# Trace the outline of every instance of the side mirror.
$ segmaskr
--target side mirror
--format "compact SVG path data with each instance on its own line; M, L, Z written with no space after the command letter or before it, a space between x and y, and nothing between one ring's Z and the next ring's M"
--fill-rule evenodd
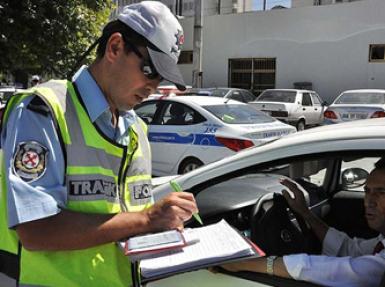
M323 101L322 104L322 106L328 106L328 105L327 101Z
M366 170L359 168L349 168L345 170L344 170L341 175L342 187L347 189L356 188L364 185L369 174Z

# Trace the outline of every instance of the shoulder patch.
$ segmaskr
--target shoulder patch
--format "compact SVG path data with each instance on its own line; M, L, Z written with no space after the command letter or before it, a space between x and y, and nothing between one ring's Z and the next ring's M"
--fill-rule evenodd
M30 182L34 181L38 179L44 175L46 168L48 149L43 146L37 142L31 141L29 142L23 142L19 144L14 155L13 162L13 169L15 174L20 177L23 181Z
M36 112L45 116L48 116L50 113L50 109L44 101L38 96L34 96L34 97L28 105L27 108L28 109L32 111Z

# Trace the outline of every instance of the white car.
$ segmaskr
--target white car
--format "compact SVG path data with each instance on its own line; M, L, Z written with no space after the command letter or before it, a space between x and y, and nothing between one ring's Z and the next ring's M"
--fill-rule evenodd
M0 122L4 111L6 103L11 96L17 92L20 92L24 90L24 89L13 87L15 86L0 86Z
M324 113L324 124L333 124L348 121L373 118L385 117L385 90L377 89L361 89L357 90L350 90L342 92L326 110Z
M281 177L289 177L300 186L309 208L329 225L354 236L370 238L379 234L369 229L364 216L364 186L367 177L377 161L385 155L385 118L345 123L331 126L323 126L286 136L262 146L253 148L210 164L174 179L185 191L192 192L195 196L201 217L205 225L217 222L224 219L255 243L268 255L278 255L298 253L320 254L320 243L299 217L295 217L280 200L283 186L280 182ZM195 286L206 287L219 286L223 287L292 286L320 286L315 284L263 274L243 272L228 274L213 274L204 269L174 276L150 283L145 286L152 287L179 286L190 287ZM168 183L154 189L155 200L159 200L173 190ZM197 223L193 220L188 223L186 227L198 227Z
M298 131L304 130L308 126L312 126L321 125L323 121L323 113L325 108L325 104L316 92L311 90L285 89L269 89L262 92L257 99L258 100L249 103L257 109L263 111L280 120L295 126Z
M197 96L177 96L145 101L135 108L136 113L149 125L149 139L152 151L152 158L153 174L159 176L185 173L205 164L213 162L247 148L260 145L288 134L295 132L295 128L281 122L254 109L248 105L237 101L215 97Z

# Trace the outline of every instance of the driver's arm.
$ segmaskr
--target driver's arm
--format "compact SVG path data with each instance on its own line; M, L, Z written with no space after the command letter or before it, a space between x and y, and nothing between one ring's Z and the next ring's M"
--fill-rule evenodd
M259 258L232 263L221 265L224 269L232 272L247 271L261 273L267 273L267 261L266 257ZM273 275L286 278L292 278L288 272L283 261L283 257L279 257L274 261L273 268Z
M302 216L304 220L308 223L313 231L321 242L323 242L327 232L328 232L329 226L313 213L308 207L305 200L303 193L300 191L295 183L291 181L286 179L281 179L281 184L285 186L294 194L294 199L290 196L287 190L282 191L283 195L291 208L301 216Z

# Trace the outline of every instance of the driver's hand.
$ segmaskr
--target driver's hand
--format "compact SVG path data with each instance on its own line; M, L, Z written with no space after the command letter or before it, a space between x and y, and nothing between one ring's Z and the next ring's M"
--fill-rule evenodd
M294 197L295 198L293 198L286 189L282 190L282 193L291 209L303 216L309 211L304 195L302 191L298 189L297 184L287 179L282 179L281 178L280 183L285 186L293 193Z

